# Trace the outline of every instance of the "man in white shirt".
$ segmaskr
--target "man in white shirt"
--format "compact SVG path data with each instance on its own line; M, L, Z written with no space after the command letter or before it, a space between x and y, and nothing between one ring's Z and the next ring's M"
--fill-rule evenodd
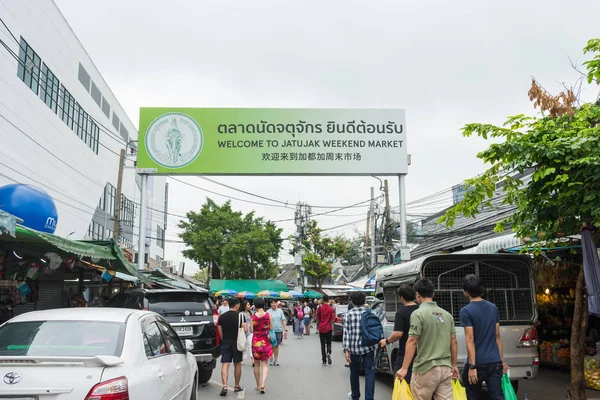
M223 299L221 306L220 305L217 311L219 315L221 315L228 311L229 311L229 304L227 299Z

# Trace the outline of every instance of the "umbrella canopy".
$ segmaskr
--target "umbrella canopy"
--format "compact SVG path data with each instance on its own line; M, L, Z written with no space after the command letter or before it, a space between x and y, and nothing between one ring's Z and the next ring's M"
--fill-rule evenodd
M286 292L293 298L302 298L304 297L303 293L296 291L288 291L290 292Z
M289 299L293 298L293 295L288 292L283 292L283 291L279 293L279 297L283 299Z
M320 299L323 297L322 294L319 293L314 291L305 291L303 297L311 299Z
M238 293L236 291L227 289L226 289L216 292L215 295L216 297L225 296L234 296Z
M258 297L275 298L279 298L280 294L280 292L276 292L267 290L264 290L258 293L257 294Z
M236 297L240 298L251 299L255 298L256 296L253 292L247 291L242 291L237 294Z

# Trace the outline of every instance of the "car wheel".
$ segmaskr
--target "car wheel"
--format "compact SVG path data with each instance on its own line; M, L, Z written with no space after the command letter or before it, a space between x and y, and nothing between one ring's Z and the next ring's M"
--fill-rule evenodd
M197 376L194 377L194 382L192 388L192 392L190 398L190 400L197 400Z
M201 383L205 383L209 381L211 379L213 371L212 369L207 369L209 370L199 370L198 373L198 382Z

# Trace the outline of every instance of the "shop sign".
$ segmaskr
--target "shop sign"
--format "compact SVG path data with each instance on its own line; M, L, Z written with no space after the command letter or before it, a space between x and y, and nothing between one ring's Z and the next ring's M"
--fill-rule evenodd
M262 175L394 175L407 173L407 158L405 112L401 109L277 109L231 108L141 108L137 165L138 173L195 175L199 174Z

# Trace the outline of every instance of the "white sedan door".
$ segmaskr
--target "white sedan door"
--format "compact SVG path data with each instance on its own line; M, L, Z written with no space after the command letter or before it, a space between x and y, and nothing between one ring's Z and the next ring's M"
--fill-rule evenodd
M159 319L158 324L162 332L170 354L169 357L169 362L173 364L177 373L176 384L177 393L175 394L175 398L180 400L189 399L189 395L192 384L193 377L190 377L190 371L187 359L186 351L179 337L170 326L166 322Z
M148 366L154 370L160 391L161 395L160 399L171 400L176 400L178 393L179 375L173 355L169 352L169 348L166 342L163 334L154 316L145 318L142 322L142 327L145 337L149 345L151 357L148 357Z

